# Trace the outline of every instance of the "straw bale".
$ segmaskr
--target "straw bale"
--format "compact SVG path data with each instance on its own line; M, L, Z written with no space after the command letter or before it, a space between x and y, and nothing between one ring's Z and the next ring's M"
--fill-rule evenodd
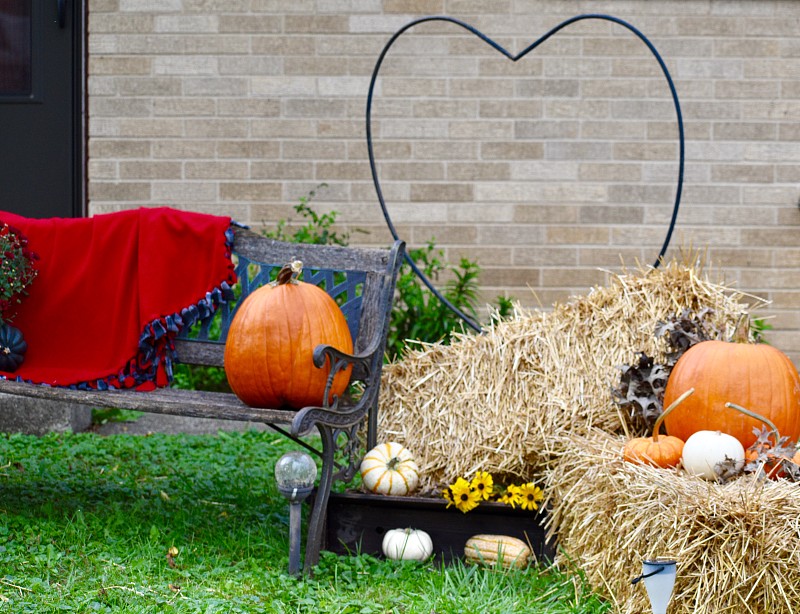
M450 346L435 344L412 348L403 359L384 367L380 395L379 438L402 442L417 456L423 489L435 490L459 476L469 476L481 469L505 478L531 480L544 470L557 450L557 433L586 433L594 427L613 434L636 428L612 400L611 388L619 383L619 365L633 363L641 350L657 358L664 356L663 340L654 339L655 323L688 308L696 311L708 307L714 310L714 325L730 333L748 309L743 296L720 283L711 283L698 258L688 261L672 261L656 269L647 268L608 274L609 282L550 310L526 310L517 306L513 318L493 323L482 335L460 334Z
M622 461L623 438L594 431L586 436L572 435L546 477L546 492L550 494L548 532L558 535L561 562L567 561L583 570L594 589L607 597L619 614L631 614L650 611L644 585L631 586L631 579L640 573L643 559L666 556L678 560L677 577L670 609L670 614L694 614L749 613L792 614L800 603L800 484L779 480L760 481L748 475L722 485L705 481L677 469L660 469Z

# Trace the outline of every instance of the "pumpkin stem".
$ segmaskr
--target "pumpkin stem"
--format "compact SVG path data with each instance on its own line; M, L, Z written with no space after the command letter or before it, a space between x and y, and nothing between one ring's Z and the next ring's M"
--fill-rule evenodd
M303 263L299 260L293 260L293 261L284 265L280 270L275 280L269 284L273 287L290 283L296 284L300 282L295 278L302 272Z
M733 333L731 341L737 343L748 343L750 340L750 322L749 315L745 313L740 315Z
M744 414L761 422L771 429L775 441L774 445L777 446L779 441L780 435L777 426L769 419L751 410L730 402L726 402L725 406L736 410Z
M657 443L660 427L665 417L677 407L681 403L692 394L693 394L695 390L694 388L690 388L683 393L664 410L657 419L653 431L653 443Z

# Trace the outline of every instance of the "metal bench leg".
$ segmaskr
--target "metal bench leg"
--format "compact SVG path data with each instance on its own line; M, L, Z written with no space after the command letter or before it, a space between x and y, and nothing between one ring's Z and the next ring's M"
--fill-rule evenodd
M377 445L378 411L378 401L377 397L370 407L368 414L367 427L367 451L372 449Z
M304 571L306 575L310 575L312 567L318 563L322 543L326 512L332 484L334 471L334 444L333 429L327 425L317 424L322 444L322 468L313 507L310 515L307 535Z

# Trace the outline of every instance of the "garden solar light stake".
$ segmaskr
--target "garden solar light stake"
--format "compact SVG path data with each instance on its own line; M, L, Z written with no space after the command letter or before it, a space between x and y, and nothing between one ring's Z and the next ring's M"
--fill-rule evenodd
M290 527L289 560L288 570L290 575L298 575L300 570L301 524L301 503L306 499L313 489L317 473L316 464L309 455L298 451L292 451L283 455L277 462L275 466L275 474L278 490L290 503L290 512L289 521Z

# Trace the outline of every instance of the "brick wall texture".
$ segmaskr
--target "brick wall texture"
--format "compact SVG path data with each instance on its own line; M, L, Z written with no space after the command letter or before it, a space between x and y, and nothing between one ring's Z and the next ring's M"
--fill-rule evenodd
M798 361L800 354L800 7L800 0L641 0L598 2L570 0L88 0L89 213L140 206L166 205L228 215L254 226L273 226L279 220L301 221L293 206L313 189L316 210L338 212L339 230L351 232L351 243L385 245L391 240L373 187L366 142L365 108L372 70L393 34L412 20L427 15L447 15L470 24L515 55L557 24L576 15L600 12L616 16L640 30L660 52L676 86L685 125L685 176L681 205L668 256L687 248L706 250L714 275L734 287L772 301L761 313L774 327L767 338ZM427 22L411 27L390 46L375 84L371 123L377 172L390 215L399 235L413 247L433 240L451 263L465 257L480 263L482 298L488 302L501 292L530 305L548 305L603 282L607 271L654 261L665 238L676 194L679 152L677 115L664 74L645 44L625 26L595 18L574 23L515 63L464 29L451 23Z

